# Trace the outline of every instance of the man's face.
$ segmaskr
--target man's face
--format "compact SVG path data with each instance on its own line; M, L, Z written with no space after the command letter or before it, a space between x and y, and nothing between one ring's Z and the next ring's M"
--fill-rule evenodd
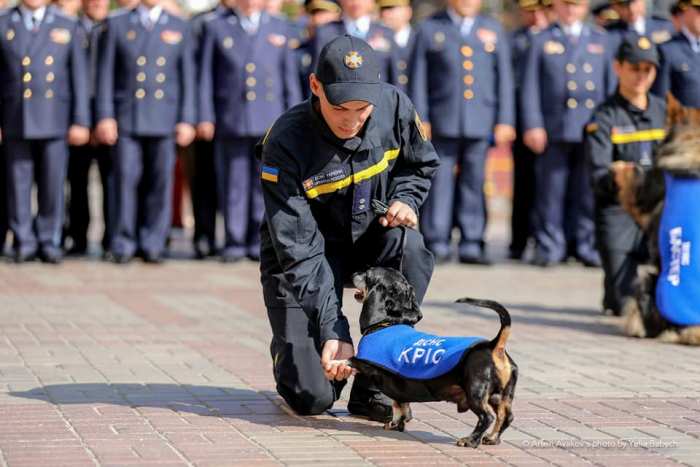
M140 3L147 8L152 8L162 3L162 0L140 0Z
M356 19L365 16L369 15L373 10L375 5L374 0L340 0L340 4L344 15L352 19Z
M637 95L646 94L651 87L656 77L656 68L652 63L646 62L642 62L635 64L625 61L620 62L616 60L614 62L614 69L618 77L621 91L629 95Z
M553 9L559 21L565 25L571 25L577 22L583 21L587 14L589 5L588 0L582 1L581 3L575 4L569 3L563 0L553 0Z
M475 16L479 13L482 4L482 0L448 0L449 6L455 10L460 16L467 17L471 17Z
M374 108L373 104L363 101L350 101L337 105L333 105L327 99L323 87L314 74L310 75L310 81L312 93L319 98L320 110L323 118L326 123L335 136L341 139L348 139L357 136L370 116Z
M689 6L683 11L682 18L682 23L692 34L696 36L700 36L700 7Z
M341 14L339 12L324 10L316 10L308 17L312 26L317 27L339 19Z
M35 10L44 6L48 3L48 0L22 0L22 4L27 8L31 10Z
M612 7L618 14L623 21L627 23L633 23L646 15L646 5L645 0L633 0L627 3L617 4L612 5Z
M544 29L548 26L549 20L545 10L542 8L536 8L535 10L521 9L520 10L521 24L526 27L534 27L540 30Z
M109 12L109 0L83 0L83 11L88 17L94 21L100 21L104 20L107 16Z
M57 0L54 2L58 8L65 13L72 16L77 16L80 11L81 7L81 0Z
M412 17L412 8L409 6L396 6L398 7L384 8L380 10L380 18L383 23L394 31L397 32L409 24Z
M262 11L265 6L265 0L237 0L236 4L238 9L244 14L249 15L255 12Z

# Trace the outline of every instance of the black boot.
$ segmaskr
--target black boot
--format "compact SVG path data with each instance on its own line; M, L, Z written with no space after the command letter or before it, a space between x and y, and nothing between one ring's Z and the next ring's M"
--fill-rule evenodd
M349 412L354 415L366 417L371 420L383 423L386 423L392 420L392 400L375 388L367 377L358 374L355 377L347 407Z

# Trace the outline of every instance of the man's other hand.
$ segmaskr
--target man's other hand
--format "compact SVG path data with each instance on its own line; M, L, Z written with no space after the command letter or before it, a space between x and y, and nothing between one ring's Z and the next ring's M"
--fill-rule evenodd
M321 356L321 365L324 371L326 378L330 380L345 380L353 374L353 369L348 364L348 360L355 355L353 345L344 341L334 340L327 340L324 344Z
M397 227L403 225L411 228L415 228L418 222L417 215L410 206L400 201L393 201L386 214L378 219L380 224L385 227Z

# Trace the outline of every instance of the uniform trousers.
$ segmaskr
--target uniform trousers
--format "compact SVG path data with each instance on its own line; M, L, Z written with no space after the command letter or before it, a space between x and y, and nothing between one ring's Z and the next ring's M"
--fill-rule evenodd
M64 216L64 187L68 150L66 141L62 138L29 140L9 139L4 142L8 187L8 222L15 238L14 249L19 255L28 256L36 254L38 250L50 255L60 255L62 228ZM38 210L35 218L32 213L32 188L35 181L37 185L38 200Z
M534 201L535 185L535 176L534 167L536 155L523 143L522 138L518 137L512 147L513 167L513 183L511 223L511 240L509 248L511 255L518 257L523 253L532 234L531 221Z
M215 140L215 156L220 205L223 212L225 228L225 244L221 254L225 256L238 257L249 256L257 259L260 255L260 236L259 231L264 213L264 206L260 181L260 165L255 156L255 146L260 137L246 137L244 138L219 138Z
M267 311L273 334L270 350L273 361L273 372L278 392L297 413L304 415L319 414L330 408L340 395L345 382L328 382L320 365L321 345L317 321L297 304L290 304L285 307L268 307ZM433 256L425 246L421 234L412 229L404 228L387 229L376 223L353 245L341 244L326 244L326 257L334 274L335 284L329 284L325 287L334 286L339 301L342 305L342 293L344 285L349 284L353 273L365 270L372 266L392 267L402 271L415 290L418 301L422 302L432 274L434 263ZM262 282L266 297L279 295L282 288L283 273L272 268L270 273L263 273ZM365 390L379 392L365 379L356 376L355 385L366 385ZM263 271L269 269L263 264Z
M611 310L616 315L620 314L626 298L634 296L633 284L637 274L637 266L647 261L648 257L648 250L646 244L646 237L631 217L618 205L613 205L602 208L595 208L595 229L596 245L600 254L604 275L604 288L603 309Z
M549 144L545 151L535 158L535 172L536 190L535 194L533 224L536 243L536 255L540 260L553 263L565 260L567 253L567 243L566 221L570 221L570 239L573 251L578 257L587 259L596 258L593 216L593 198L582 143L561 143L555 142Z
M6 164L4 150L4 146L0 143L0 255L3 255L8 226L7 199L7 194L8 190L6 172Z
M111 251L116 255L130 257L139 252L160 257L164 250L171 220L173 175L175 160L175 143L172 137L146 137L120 134L116 147L114 167L115 171L116 203L117 211Z
M72 239L74 248L84 250L87 246L87 236L90 219L88 186L90 169L94 160L96 162L100 173L102 193L102 209L104 224L104 230L101 244L104 251L109 250L111 244L115 212L115 189L114 185L112 148L104 145L89 145L71 146L69 150L68 173L68 180L70 188L70 195L68 205L68 226L67 233Z
M217 196L217 185L214 158L214 147L213 142L197 140L194 145L194 156L190 184L194 222L194 243L203 242L207 243L212 254L216 249L216 218L218 201Z
M456 223L460 231L459 257L477 257L481 255L487 215L484 191L485 171L485 164L489 141L485 139L453 138L433 138L433 144L440 158L440 165L432 180L429 196L423 206L421 216L421 228L428 248L438 257L445 257L450 255L451 232Z

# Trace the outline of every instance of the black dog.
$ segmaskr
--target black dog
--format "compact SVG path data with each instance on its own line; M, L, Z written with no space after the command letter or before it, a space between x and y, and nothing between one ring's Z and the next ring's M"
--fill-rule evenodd
M494 301L463 298L457 301L495 310L500 315L501 327L496 337L492 341L482 340L457 355L458 363L446 373L430 379L414 379L399 375L381 366L356 357L350 360L350 365L358 371L371 377L373 383L385 394L394 400L393 420L385 425L385 429L404 431L405 423L412 419L409 402L449 401L456 403L460 413L471 409L478 417L478 423L471 435L458 440L457 445L477 448L481 442L493 445L499 443L501 435L513 420L511 407L517 378L517 366L505 351L505 344L510 332L510 315L504 307ZM401 273L395 270L377 267L353 276L354 285L358 290L354 297L363 304L359 325L364 338L375 332L389 333L388 326L403 325L414 326L422 317L413 289ZM430 353L423 350L419 359L429 361ZM432 342L451 339L431 336L427 342ZM483 436L495 419L495 424L489 436ZM407 326L397 326L394 330L407 330Z

